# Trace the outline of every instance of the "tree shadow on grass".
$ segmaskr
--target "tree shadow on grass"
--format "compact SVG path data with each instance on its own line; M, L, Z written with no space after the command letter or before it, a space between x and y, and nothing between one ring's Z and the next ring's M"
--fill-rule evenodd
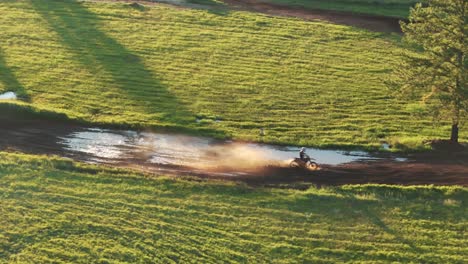
M388 234L392 235L396 241L400 243L405 244L411 248L411 250L417 253L421 253L423 251L418 247L411 241L403 236L398 232L390 227L382 221L377 212L382 210L380 203L375 203L358 199L355 194L344 191L339 192L344 196L352 208L359 208L359 210L362 211L362 215L367 218L369 222L378 227L383 231Z
M302 213L306 212L310 214L312 218L317 216L324 219L332 223L337 222L339 226L353 222L360 223L368 223L376 227L386 234L390 235L397 244L402 244L407 246L409 251L415 254L426 254L428 251L420 247L406 234L390 226L382 220L381 215L384 215L386 211L392 208L405 208L407 200L397 201L389 201L378 199L363 199L359 197L356 191L337 188L333 191L340 195L318 195L313 193L309 193L301 199L297 199L292 201L288 201L283 204L279 203L276 204L287 208L293 211ZM372 196L379 196L381 192L368 192ZM395 260L390 257L389 261ZM379 187L383 190L385 187Z
M26 91L26 90L19 81L16 77L14 73L11 69L6 63L4 53L4 52L0 47L0 82L2 82L6 88L7 89L3 92L11 91L16 93L18 97L24 101L28 101L31 99ZM2 92L3 91L0 91L1 94Z
M102 19L87 9L82 3L72 0L67 1L30 1L33 7L47 22L50 26L59 36L63 44L74 54L74 58L86 67L94 72L104 72L112 83L110 85L114 86L124 93L133 104L146 113L150 114L165 127L172 128L181 128L193 127L195 117L154 75L143 63L139 56L99 29ZM220 132L210 131L213 135ZM190 130L203 130L201 129L186 129Z

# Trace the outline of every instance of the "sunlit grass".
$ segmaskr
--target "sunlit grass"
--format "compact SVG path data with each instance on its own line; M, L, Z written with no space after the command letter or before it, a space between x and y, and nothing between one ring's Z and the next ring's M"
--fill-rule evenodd
M67 1L8 1L0 1L0 91L14 90L34 107L64 113L72 118L95 123L157 128L168 127L186 131L247 140L325 147L378 147L382 141L404 139L419 148L423 139L448 137L450 129L449 124L433 126L431 117L423 111L413 112L409 106L416 103L399 101L385 88L383 81L397 60L398 37L375 33L350 27L242 12L213 13L208 10L192 10L159 5L141 9L122 3L115 4ZM461 128L461 140L468 140L467 130ZM259 129L264 127L265 135L260 137Z
M24 155L0 153L0 263L177 263L186 262L213 263L228 262L305 263L372 262L463 263L467 258L467 189L460 187L394 187L373 185L299 190L256 188L228 182L147 177L132 172L72 163L66 160Z

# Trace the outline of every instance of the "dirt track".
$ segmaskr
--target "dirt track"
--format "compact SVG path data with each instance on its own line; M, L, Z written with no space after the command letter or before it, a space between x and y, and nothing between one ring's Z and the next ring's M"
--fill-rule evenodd
M227 7L221 6L215 6L194 4L186 3L182 0L88 0L91 1L118 2L133 3L140 3L145 5L149 5L161 3L170 4L177 6L191 8L211 9L222 10L242 10L255 12L277 16L294 17L306 20L321 20L330 22L335 24L352 26L378 32L393 33L402 34L398 18L357 14L345 12L322 10L315 10L264 2L260 0L224 0L223 2L227 4Z
M63 138L78 131L85 131L85 127L56 122L32 120L7 120L0 118L0 150L6 150L37 154L52 154L72 158L78 161L89 162L132 168L154 173L158 175L164 174L175 175L188 175L204 178L211 178L240 181L255 185L273 185L278 186L282 184L292 185L297 184L337 185L374 183L385 184L412 185L430 184L439 185L459 185L468 186L468 154L466 150L461 152L437 152L409 155L406 162L398 162L387 157L376 161L354 162L334 166L328 165L324 166L318 171L307 171L275 166L256 167L248 170L239 170L237 174L227 173L221 169L216 171L208 169L192 168L186 166L162 164L149 162L144 153L130 151L123 156L103 158L96 160L94 155L84 152L71 151L65 148L62 142Z
M430 184L437 185L457 185L468 186L468 164L432 164L431 162L417 161L412 161L401 163L384 161L378 162L361 163L359 162L334 166L327 166L322 168L322 170L305 175L298 172L288 172L289 176L285 173L257 178L244 179L248 182L259 184L274 184L292 182L303 182L321 185L365 184L368 183L398 185L426 185Z
M434 153L433 156L434 161L414 160L406 162L379 161L373 162L356 162L334 166L322 166L321 170L308 172L300 169L280 168L271 167L260 170L245 176L231 177L224 177L211 174L198 174L194 173L190 175L206 178L228 179L245 182L253 185L272 186L301 184L307 186L311 184L335 186L350 184L367 184L371 183L378 184L401 185L455 185L468 186L468 155L459 156L458 158L453 155L455 161L448 158L437 162L434 160L447 155Z
M359 15L346 12L342 12L321 10L313 10L302 8L276 4L268 3L256 0L225 0L229 5L241 9L273 15L280 16L295 17L307 20L322 20L337 24L358 27L373 31L390 33L392 32L402 34L399 24L399 19L395 18L379 16Z

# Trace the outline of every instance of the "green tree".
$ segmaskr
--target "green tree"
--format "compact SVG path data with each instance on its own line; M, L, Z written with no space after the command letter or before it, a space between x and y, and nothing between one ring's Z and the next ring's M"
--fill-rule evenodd
M452 123L451 141L458 142L458 135L459 125L462 118L468 111L467 67L468 63L466 55L467 51L467 22L468 0L427 0L412 7L408 23L401 22L401 26L404 33L404 40L411 48L416 48L418 52L411 51L405 52L403 61L395 71L392 79L389 83L391 87L397 87L402 94L422 97L423 101L427 104L435 116L450 119Z

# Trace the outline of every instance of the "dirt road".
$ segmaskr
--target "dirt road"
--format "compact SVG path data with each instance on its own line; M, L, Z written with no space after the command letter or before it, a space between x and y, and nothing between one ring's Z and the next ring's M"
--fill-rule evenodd
M275 16L294 17L306 20L321 20L341 25L352 26L365 29L376 32L393 33L402 34L398 18L357 14L348 12L331 11L323 10L315 10L277 4L269 3L259 0L224 0L225 6L221 5L205 5L189 3L183 0L89 0L87 1L121 2L133 4L150 5L161 3L173 5L186 8L209 9L220 10L225 12L231 10L240 10L256 12Z
M402 34L399 23L399 19L395 18L381 16L361 15L346 12L342 12L321 10L313 10L302 8L276 4L263 2L258 0L225 0L224 2L235 8L279 16L295 17L307 20L322 20L337 24L352 26L378 32L395 33Z
M296 155L295 148L278 146L216 141L210 139L179 135L171 135L146 132L113 130L87 127L52 121L30 120L15 120L0 118L0 150L17 151L34 154L56 155L71 158L78 161L131 168L153 173L157 175L189 175L198 177L240 181L255 185L274 185L304 183L308 184L327 185L361 184L370 183L408 185L421 184L448 185L459 185L468 186L468 151L447 151L408 155L405 160L388 154L314 150L310 150L320 162L321 170L311 171L289 168L287 159Z

